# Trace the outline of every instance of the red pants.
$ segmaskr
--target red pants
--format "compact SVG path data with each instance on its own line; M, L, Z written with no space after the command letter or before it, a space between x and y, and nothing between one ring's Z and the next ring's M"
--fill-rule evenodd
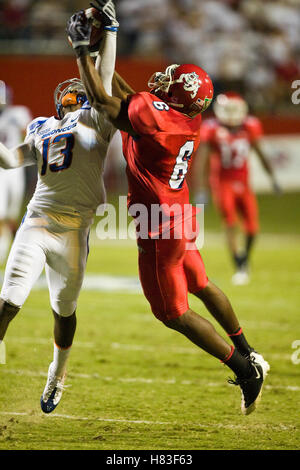
M194 242L188 245L190 249L186 250L186 239L138 239L139 259L139 274L144 294L151 306L152 311L157 318L162 321L178 317L184 313L189 309L188 300L188 292L195 293L206 287L208 280L203 262L200 254Z
M249 186L239 181L224 181L226 182L221 182L213 188L213 196L216 204L226 225L231 226L235 225L239 215L243 221L244 229L248 234L255 234L258 230L259 225L258 222L258 210L256 198Z

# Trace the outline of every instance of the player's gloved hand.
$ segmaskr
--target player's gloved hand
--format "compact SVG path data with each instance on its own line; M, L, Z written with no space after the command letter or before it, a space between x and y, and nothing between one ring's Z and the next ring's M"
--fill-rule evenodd
M102 21L104 25L104 29L112 31L118 31L119 24L116 18L116 13L114 4L112 0L95 0L96 4L91 2L90 5L96 9L101 13Z
M88 48L90 41L91 30L92 26L91 21L86 18L84 10L80 10L80 11L74 14L68 21L66 30L68 34L68 38L77 55L77 56L89 54Z
M209 191L205 189L202 189L195 194L194 198L194 202L197 204L208 204L210 200L210 198Z

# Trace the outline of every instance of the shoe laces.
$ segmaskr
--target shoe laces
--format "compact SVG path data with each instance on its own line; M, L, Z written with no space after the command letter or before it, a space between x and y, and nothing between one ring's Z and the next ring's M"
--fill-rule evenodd
M250 381L253 375L252 373L249 377L241 377L235 376L233 380L231 377L228 377L227 383L238 386L245 384ZM249 355L247 358L251 364L252 367L256 364L255 359Z
M55 388L57 389L57 392L62 392L66 387L64 384L65 374L61 377L59 377L52 373L51 372L48 378L47 391L46 396L48 399Z

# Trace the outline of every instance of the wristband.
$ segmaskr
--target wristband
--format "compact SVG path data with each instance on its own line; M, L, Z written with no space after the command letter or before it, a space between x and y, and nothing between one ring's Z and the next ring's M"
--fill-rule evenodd
M118 31L118 27L116 26L105 26L104 29L105 30L116 32Z

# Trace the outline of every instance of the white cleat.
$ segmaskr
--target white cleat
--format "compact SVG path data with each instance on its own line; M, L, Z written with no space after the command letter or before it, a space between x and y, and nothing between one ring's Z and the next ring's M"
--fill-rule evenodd
M46 385L40 400L41 408L44 413L49 413L53 411L59 403L61 399L64 388L65 373L62 377L56 376L53 371L53 361L49 367L48 373L48 377Z
M260 365L261 365L264 371L265 375L266 376L270 370L270 366L268 362L266 361L265 360L262 355L253 350L250 354L249 356L251 360Z
M237 286L243 285L247 285L249 283L250 279L249 274L245 271L237 271L232 277L232 283Z

